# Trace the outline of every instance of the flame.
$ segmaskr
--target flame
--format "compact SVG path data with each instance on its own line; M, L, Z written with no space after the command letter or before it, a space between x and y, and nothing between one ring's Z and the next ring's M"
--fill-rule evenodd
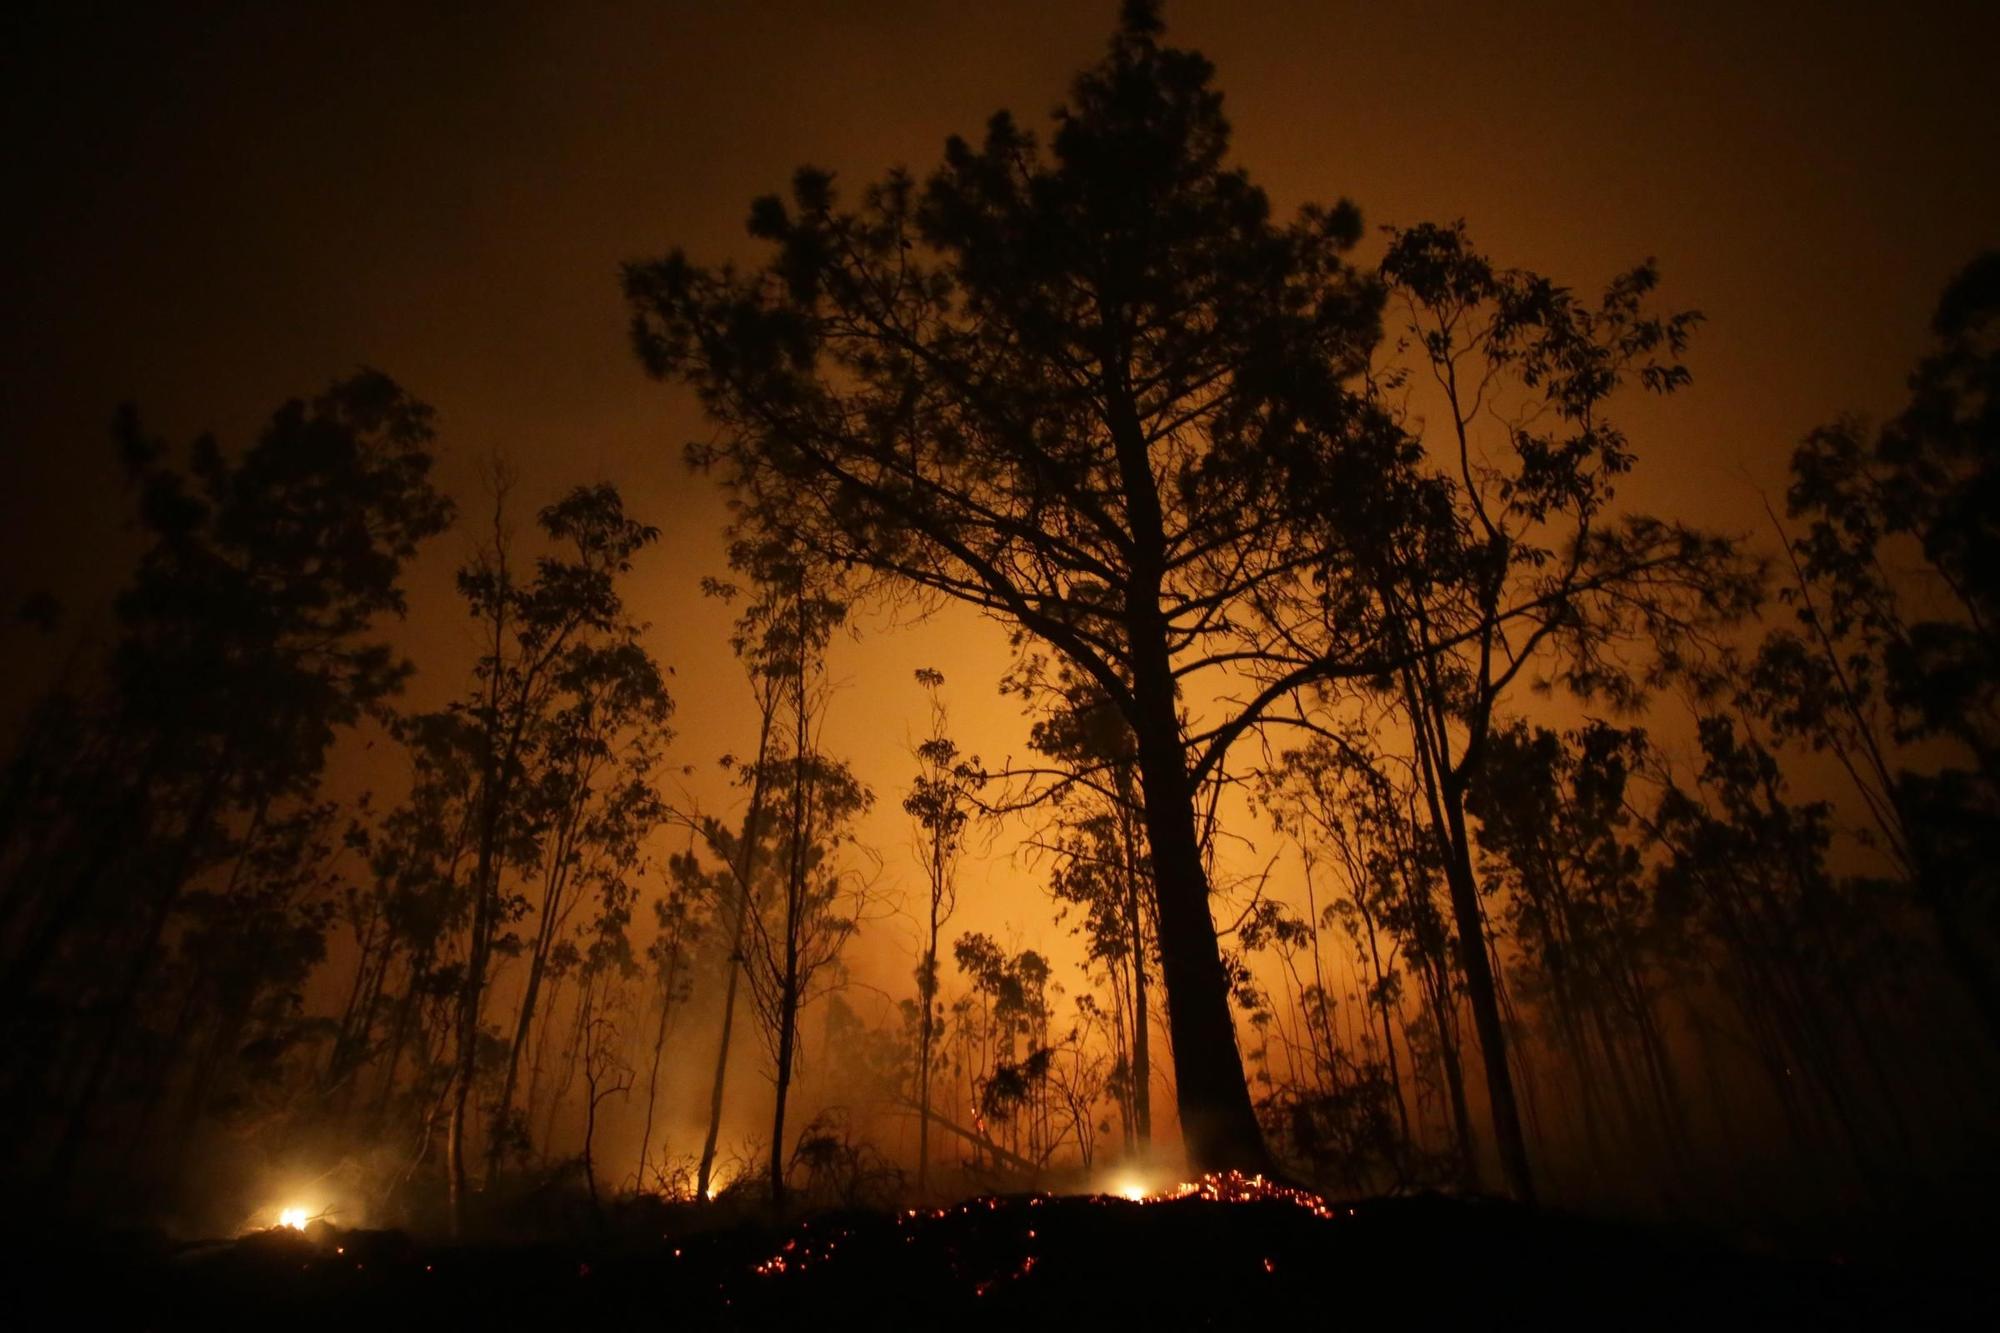
M305 1230L310 1216L306 1208L298 1206L289 1206L280 1210L277 1223L280 1227L301 1231Z
M1155 1190L1136 1180L1122 1181L1113 1187L1111 1193L1132 1201L1144 1203L1169 1202L1193 1198L1214 1202L1282 1201L1304 1208L1322 1219L1332 1219L1338 1211L1318 1194L1269 1181L1260 1174L1247 1176L1235 1171L1208 1174L1195 1181L1185 1181L1171 1187ZM1348 1208L1345 1213L1352 1216L1354 1209Z

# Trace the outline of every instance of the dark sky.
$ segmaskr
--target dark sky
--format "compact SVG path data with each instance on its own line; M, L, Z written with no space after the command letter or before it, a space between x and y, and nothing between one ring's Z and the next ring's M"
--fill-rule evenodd
M678 675L689 763L735 745L741 690L722 650L723 612L695 604L695 579L719 569L716 499L680 470L679 445L702 428L684 398L643 379L626 346L616 266L680 243L705 258L739 253L746 202L810 160L858 185L893 163L928 168L947 132L976 130L1001 105L1037 121L1103 46L1115 3L230 4L133 6L71 2L9 6L5 19L5 375L0 395L0 597L52 583L83 607L121 572L105 423L124 397L176 438L210 427L238 441L277 403L364 363L382 367L440 410L451 489L476 494L476 463L497 449L518 466L526 506L576 481L611 478L668 537L640 601ZM1842 408L1890 408L1940 284L1979 247L2000 243L2000 111L1994 88L1995 5L1169 3L1170 35L1216 61L1242 160L1281 205L1348 195L1374 224L1462 216L1493 255L1592 289L1628 262L1657 255L1670 299L1707 312L1687 396L1630 416L1642 466L1630 493L1652 507L1748 529L1794 438ZM856 766L893 786L916 697L907 668L928 662L983 695L995 670L994 636L935 628L846 654ZM470 538L452 535L422 573L409 640L424 661L443 661L460 631L446 577Z

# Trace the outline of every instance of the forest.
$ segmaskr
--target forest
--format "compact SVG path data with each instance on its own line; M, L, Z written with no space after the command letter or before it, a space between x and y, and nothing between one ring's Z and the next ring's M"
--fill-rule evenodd
M2000 1093L2000 584L2000 249L1963 257L1891 415L1830 401L1788 439L1787 485L1754 531L1631 503L1647 475L1675 468L1674 412L1708 328L1696 300L1650 259L1587 286L1480 247L1477 220L1385 221L1340 198L1281 211L1234 155L1215 68L1136 1L1047 122L1000 113L919 171L805 168L748 207L749 260L711 263L665 234L614 275L629 324L626 372L700 408L699 436L658 444L656 474L725 496L723 562L664 585L676 516L586 463L546 492L495 452L469 491L440 479L441 450L477 451L390 372L341 370L240 438L169 438L127 405L108 440L132 553L107 616L81 623L52 592L18 597L9 656L62 664L15 713L0 792L0 1175L32 1216L198 1237L350 1227L464 1242L947 1209L967 1198L1284 1196L1311 1202L1469 1198L1742 1236L1857 1235L1971 1207L1992 1188ZM870 647L896 626L978 622L1005 634L1005 667L989 679ZM445 636L411 637L411 571L455 552ZM855 670L893 681L904 714L842 720ZM901 766L864 765L830 739L861 725L900 738ZM729 690L682 688L694 660L732 663Z

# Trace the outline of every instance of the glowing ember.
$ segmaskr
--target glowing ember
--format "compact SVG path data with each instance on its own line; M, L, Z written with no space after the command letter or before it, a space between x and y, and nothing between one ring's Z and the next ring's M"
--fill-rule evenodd
M293 1206L282 1209L279 1214L278 1226L304 1232L309 1219L308 1211L302 1207Z
M1197 1198L1213 1202L1282 1201L1305 1209L1322 1219L1332 1219L1337 1212L1318 1194L1271 1182L1261 1175L1247 1176L1232 1172L1205 1175L1197 1182L1183 1182L1171 1188L1155 1191L1135 1182L1126 1182L1116 1187L1115 1194L1137 1202L1161 1202Z

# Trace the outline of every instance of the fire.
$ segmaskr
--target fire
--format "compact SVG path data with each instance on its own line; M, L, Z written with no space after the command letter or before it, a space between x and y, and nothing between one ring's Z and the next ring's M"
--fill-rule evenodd
M1155 1190L1136 1180L1125 1180L1115 1185L1111 1192L1120 1197L1140 1203L1169 1202L1193 1198L1216 1202L1282 1201L1304 1208L1322 1219L1332 1219L1337 1211L1318 1194L1269 1181L1261 1174L1249 1176L1231 1171L1206 1175L1196 1181L1189 1181L1167 1188ZM1351 1216L1354 1210L1350 1208L1345 1211Z
M280 1210L278 1217L278 1226L304 1232L308 1223L309 1215L306 1207L290 1206Z

